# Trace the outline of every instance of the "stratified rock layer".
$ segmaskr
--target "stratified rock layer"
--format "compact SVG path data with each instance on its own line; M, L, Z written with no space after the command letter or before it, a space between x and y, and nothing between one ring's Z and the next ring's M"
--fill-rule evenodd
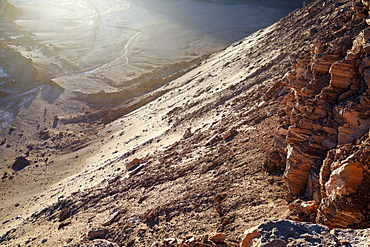
M324 162L320 172L321 202L317 216L317 222L333 227L366 227L370 224L369 219L370 192L368 188L370 184L370 173L369 169L370 161L370 132L354 145L350 144L344 145L337 149L331 150Z
M278 81L265 95L266 99L280 100L284 106L281 112L280 124L275 133L275 148L269 155L265 166L268 173L278 169L284 170L284 178L288 186L288 200L292 201L297 198L316 201L319 206L317 218L318 222L334 227L369 227L370 223L367 216L370 212L367 206L368 194L365 189L368 185L368 158L370 149L368 135L370 127L370 54L369 45L370 31L368 19L369 5L368 1L337 1L333 3L329 1L315 1L308 7L312 20L307 22L314 26L317 19L322 21L321 25L317 26L320 30L315 29L310 31L312 41L309 52L300 54L296 59L291 60L291 69L282 80ZM312 216L300 211L300 218L306 220L315 218L315 211Z

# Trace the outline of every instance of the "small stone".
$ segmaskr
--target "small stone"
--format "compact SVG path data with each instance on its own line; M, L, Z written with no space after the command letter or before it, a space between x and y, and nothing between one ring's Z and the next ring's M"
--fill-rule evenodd
M119 247L119 245L115 243L109 241L105 239L96 239L91 241L87 241L85 242L80 244L74 245L72 246L90 247ZM133 246L134 242L133 240L129 241L128 241L126 246ZM69 244L68 246L70 246Z
M185 243L192 243L196 241L195 237L193 236L187 236L186 239Z
M71 221L66 221L68 222L63 222L58 225L58 230L62 229L67 226L71 224Z
M220 203L222 202L223 198L221 195L216 195L213 199L214 202L219 204Z
M44 243L48 241L48 239L44 239L40 242L43 243Z
M302 202L300 206L301 207L301 211L304 213L308 215L315 211L316 209L317 211L317 207L318 207L316 202L314 201L305 201L307 202Z
M366 29L364 31L363 29L364 44L368 43L370 40L370 30Z
M186 139L192 136L194 134L191 132L191 128L189 128L184 132L183 137L185 139Z
M89 231L87 236L89 240L95 239L101 237L107 233L108 233L108 230L106 229L95 229L97 230L93 230Z
M323 146L328 148L331 149L336 147L337 143L334 139L329 137L329 138L324 139L322 142L322 144Z
M369 6L370 4L370 0L361 0L361 1L365 6Z
M363 50L368 54L370 54L370 44L368 43L364 45L363 46Z
M206 243L209 239L209 235L205 234L207 235L203 235L201 239L201 242Z
M313 129L314 131L321 130L322 130L323 127L321 127L323 126L317 123L313 123Z
M121 178L122 177L118 175L114 177L109 179L108 182L108 184L111 184L115 182Z
M143 160L141 159L136 158L134 159L130 162L127 164L126 165L126 170L129 171L133 170L139 166L139 164L143 163Z
M122 211L123 210L119 210L115 212L108 217L101 225L103 226L107 226L111 224L115 221L116 221L119 215Z
M313 121L309 119L301 119L298 124L299 129L300 128L312 130L313 128Z
M15 127L10 127L10 128L8 132L9 135L13 133L16 129Z
M234 129L230 129L232 130L227 131L222 137L223 140L227 140L232 137L236 135L237 133L238 132Z
M127 173L129 177L130 177L138 173L140 172L138 171L141 171L144 167L144 165L142 164L140 165L134 169L132 170L131 170Z
M358 13L362 11L363 11L363 10L365 6L360 2L356 2L352 4L354 5L352 6L354 11Z
M214 235L209 238L209 239L215 243L221 243L225 242L226 238L226 235L223 233L218 233Z
M168 238L163 240L164 244L173 244L177 243L177 239L173 238Z
M40 139L44 140L44 141L49 139L51 138L50 134L48 130L42 130L44 131L40 131L39 134Z
M309 30L309 34L312 35L316 34L318 31L316 28L312 28Z
M71 216L71 211L69 207L67 207L63 208L60 212L59 217L59 222L61 222L65 220Z
M334 135L338 134L338 133L337 129L330 127L324 126L323 129L324 131L330 134Z
M206 146L208 145L212 145L217 142L221 139L219 134L216 134L210 138L205 144Z
M280 80L281 81L277 81L265 94L264 97L266 100L271 99L276 99L279 95L282 90L284 90L287 85L283 82Z
M6 224L10 222L10 220L6 220L1 224Z

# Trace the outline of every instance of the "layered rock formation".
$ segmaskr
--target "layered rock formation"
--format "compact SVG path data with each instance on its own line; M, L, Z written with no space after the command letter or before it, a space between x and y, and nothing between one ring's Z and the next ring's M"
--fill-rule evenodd
M333 227L357 227L355 228L369 227L370 222L369 217L370 193L369 189L370 179L369 173L370 155L370 132L355 144L346 144L337 149L330 150L327 157L324 161L320 171L320 175L321 201L317 217L317 222Z
M333 227L369 227L368 193L365 188L369 182L368 175L369 156L370 102L370 57L369 53L370 23L367 18L370 4L366 1L315 1L308 9L313 29L308 30L308 35L312 40L309 51L291 61L291 70L266 93L266 99L282 101L283 107L280 112L280 124L275 133L275 149L269 153L265 167L268 172L283 170L286 183L288 187L288 200L292 201L297 198L314 201L318 209L308 213L297 210L297 205L305 202L295 201L292 207L292 214L304 220L316 221ZM314 26L315 20L321 20L321 25Z

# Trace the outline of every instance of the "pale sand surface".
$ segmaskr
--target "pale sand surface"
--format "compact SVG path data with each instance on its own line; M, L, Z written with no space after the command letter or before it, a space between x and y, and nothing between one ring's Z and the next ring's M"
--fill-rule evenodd
M156 151L164 149L180 139L189 127L192 131L208 127L230 113L226 111L220 114L216 111L211 111L197 120L195 112L211 102L217 103L217 99L222 91L241 82L258 69L253 66L256 61L250 61L249 67L235 67L229 68L225 62L235 59L242 59L241 55L257 44L258 40L273 30L274 26L256 33L242 41L208 57L194 69L158 90L167 92L155 100L119 119L103 127L99 127L99 133L95 128L85 124L58 125L58 131L75 132L75 139L85 139L86 147L74 152L52 151L45 150L49 159L55 162L44 165L40 162L39 168L33 164L17 172L12 172L9 168L2 171L14 174L14 179L6 179L0 184L2 193L0 200L1 207L0 212L1 217L0 222L10 221L2 224L0 234L4 234L10 229L16 227L19 222L34 213L55 202L60 198L65 197L76 191L84 190L114 176L119 172L125 169L125 164L135 158L143 157ZM43 113L36 112L40 107L30 108L19 114L23 120L19 128L35 128L37 124L28 122L35 116L42 118ZM176 112L189 105L193 106L186 114L193 115L192 122L183 122L176 126ZM48 109L45 124L40 121L43 126L49 125L48 129L53 132L52 128L54 109ZM8 166L14 161L14 157L20 153L15 151L17 144L8 148L7 153L14 155L5 157ZM10 140L20 129L16 128L14 132L8 135ZM40 142L34 135L28 141ZM261 103L262 99L255 104L255 108ZM261 55L261 61L268 58ZM269 54L270 58L279 55ZM34 160L31 151L30 160ZM37 156L42 151L36 150Z

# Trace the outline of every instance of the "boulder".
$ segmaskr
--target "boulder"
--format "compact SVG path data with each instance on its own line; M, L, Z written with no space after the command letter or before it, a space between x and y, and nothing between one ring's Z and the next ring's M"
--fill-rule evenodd
M365 215L362 213L360 208L356 205L352 203L352 200L348 200L344 197L336 196L337 197L326 198L322 199L317 215L316 219L316 223L323 224L328 226L332 228L338 228L355 227L361 224L362 221L365 220Z
M265 163L263 165L264 170L269 173L276 171L281 171L283 164L281 156L278 151L274 151L269 153Z
M330 234L330 229L325 226L315 224L291 221L289 220L271 220L265 222L260 225L245 232L245 236L240 246L243 247L267 247L274 246L278 247L289 246L329 246L338 246L334 235Z
M32 164L31 163L25 156L20 156L18 157L17 157L15 161L12 165L12 169L15 171L19 171Z
M327 227L322 225L309 223L298 222L286 220L269 220L271 221L266 221L260 225L245 231L245 236L240 246L243 247L275 247L298 246L323 246L327 247L348 246L352 246L361 247L370 245L370 239L366 236L370 236L370 229L333 229L331 230Z
M289 162L289 160L286 164L286 168L284 174L284 181L287 183L288 187L288 198L286 199L290 200L291 198L289 197L295 197L300 195L306 188L307 187L308 177L311 169L311 165L307 164Z
M363 168L361 163L355 162L357 163L344 164L330 173L329 181L325 183L325 190L328 197L334 196L338 196L349 195L355 193L359 187L363 179Z
M360 246L358 247L366 246L370 246L370 238L364 236L370 236L370 229L333 229L331 232L338 240L339 243L341 243L346 246Z

